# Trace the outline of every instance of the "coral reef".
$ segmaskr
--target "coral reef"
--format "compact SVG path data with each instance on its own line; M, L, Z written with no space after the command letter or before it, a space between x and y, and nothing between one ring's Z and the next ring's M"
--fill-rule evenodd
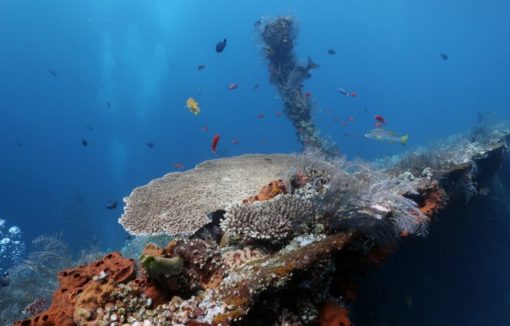
M261 26L261 36L264 43L263 54L269 63L270 81L277 89L284 104L284 112L295 128L299 141L306 147L316 148L331 156L336 156L339 150L333 145L321 138L312 118L312 107L310 98L305 95L301 92L301 87L299 84L297 89L288 85L289 79L293 73L303 67L298 66L297 61L293 53L296 35L296 31L294 18L290 16L282 16L269 21Z
M204 186L212 192L206 197L216 203L203 215L211 217L193 236L173 239L165 245L147 244L142 252L139 271L134 261L113 253L96 262L63 271L58 276L60 284L47 311L15 324L24 326L37 325L259 325L351 325L348 305L356 300L359 276L375 268L395 250L399 238L426 235L428 224L440 209L453 201L465 202L463 193L468 192L470 196L481 195L479 187L486 185L506 158L510 129L500 129L496 132L487 132L469 146L453 145L451 151L458 157L445 164L424 167L419 176L403 168L399 160L378 168L360 161L348 162L340 158L333 160L309 151L299 156L283 155L246 156L202 163L197 170L182 173L187 176L209 165L213 167L241 160L245 165L234 165L235 171L230 173L228 167L221 167L214 177L220 187ZM156 192L179 190L179 200L172 203L189 209L189 216L198 216L188 202L197 199L194 191L183 191L181 181L158 187ZM156 196L151 200L133 201L128 205L135 211L145 210L164 214L166 196ZM206 225L222 226L223 237L202 237ZM259 175L263 180L252 177L254 166L266 162L273 170ZM251 193L238 193L240 189L250 189ZM165 208L182 212L182 207ZM236 193L229 200L222 195ZM186 189L203 185L189 184ZM162 223L150 219L147 223ZM199 176L209 175L200 170Z
M270 181L282 178L292 162L292 155L244 155L236 157L215 160L204 162L191 171L170 173L159 179L154 180L146 186L135 188L130 196L124 199L125 203L124 213L119 221L127 231L134 235L152 235L164 233L175 235L190 235L209 222L208 214L219 209L224 209L228 204L237 203L252 195Z
M401 238L426 235L432 218L446 205L457 202L469 204L471 198L487 193L486 188L507 156L510 125L482 126L467 136L453 138L430 150L423 150L371 164L360 161L349 162L338 155L336 148L321 138L312 119L310 99L302 93L300 83L309 77L309 70L316 66L310 59L307 67L300 66L293 53L296 31L294 19L286 15L261 24L260 29L269 66L271 83L276 87L284 103L286 116L290 119L305 150L301 155L274 154L246 155L203 162L191 171L171 173L135 189L125 200L125 210L118 222L135 237L124 250L128 259L115 251L93 262L94 253L84 255L83 264L71 269L72 260L63 244L54 238L42 237L34 241L35 250L8 272L7 285L0 288L0 307L7 307L11 318L13 309L28 314L14 326L129 325L136 326L163 325L329 325L351 326L348 306L357 299L360 276L380 265L395 249ZM4 289L23 298L14 300ZM58 287L52 276L61 269L57 276ZM10 322L1 311L1 321ZM15 286L24 288L16 293Z

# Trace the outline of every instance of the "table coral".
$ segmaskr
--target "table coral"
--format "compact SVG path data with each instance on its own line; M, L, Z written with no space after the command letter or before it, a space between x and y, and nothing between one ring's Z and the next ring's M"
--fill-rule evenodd
M282 178L291 166L295 156L282 154L260 155L252 154L203 162L193 169L185 172L174 172L152 181L146 186L135 188L125 200L124 212L119 221L128 232L135 235L148 235L164 233L175 235L190 235L209 222L208 213L223 209L230 204L239 203L244 199L254 194L270 181Z

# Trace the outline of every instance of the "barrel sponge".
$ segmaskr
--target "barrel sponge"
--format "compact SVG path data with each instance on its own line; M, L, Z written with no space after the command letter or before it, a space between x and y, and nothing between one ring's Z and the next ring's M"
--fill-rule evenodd
M225 218L221 223L221 228L230 235L234 235L246 240L254 239L265 240L282 240L286 238L299 228L301 224L310 220L313 216L313 205L310 201L299 196L287 194L281 194L269 200L250 204L236 204L228 208L225 214Z
M120 224L130 233L134 235L152 235L156 234L187 235L191 234L209 222L207 214L225 208L231 204L240 203L244 199L256 193L270 181L284 177L287 173L295 159L295 155L279 154L251 154L207 161L197 165L194 169L183 172L173 172L152 181L148 184L134 189L128 197L124 198L125 205L123 214L119 220Z

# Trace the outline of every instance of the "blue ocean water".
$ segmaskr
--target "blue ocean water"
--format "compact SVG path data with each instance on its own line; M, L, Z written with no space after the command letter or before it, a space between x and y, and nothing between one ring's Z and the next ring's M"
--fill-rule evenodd
M286 15L293 15L300 26L295 54L304 62L309 55L320 66L305 83L303 90L310 93L314 104L314 116L323 136L337 143L341 152L348 156L368 159L401 153L454 133L466 131L476 125L479 112L509 119L510 46L506 40L510 24L508 17L510 3L503 1L439 1L413 2L401 0L318 1L169 1L97 0L78 2L63 1L3 0L0 4L0 182L0 219L7 220L6 225L19 227L25 243L42 234L62 234L62 239L77 250L96 240L104 250L119 248L127 235L116 221L122 213L122 200L132 189L183 165L187 169L205 160L247 153L297 152L302 148L288 119L276 114L284 109L277 92L268 80L267 63L262 54L262 42L254 25L255 21ZM385 117L388 128L400 134L410 134L408 146L375 142L362 136L374 126L376 113ZM190 95L200 102L202 113L196 117L184 105ZM217 133L222 134L217 153L210 153L211 138ZM224 37L228 45L220 55L213 48ZM339 95L338 88L356 91L357 97ZM116 209L105 208L112 200L120 203ZM238 83L239 89L228 90L231 83ZM197 70L198 64L206 64L205 70ZM330 48L337 50L335 56L327 53ZM448 60L441 59L440 53L448 54Z

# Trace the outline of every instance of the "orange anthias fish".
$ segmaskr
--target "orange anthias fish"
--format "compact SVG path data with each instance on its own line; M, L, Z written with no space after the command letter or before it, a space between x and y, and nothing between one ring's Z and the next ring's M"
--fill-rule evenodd
M312 93L310 92L306 92L304 93L305 97L311 97L312 95Z
M220 139L220 133L219 135L218 133L214 135L211 143L211 149L212 153L216 153L217 146Z
M353 121L356 119L352 116L350 116L349 115L348 120L352 122Z
M180 163L175 163L173 164L174 168L179 169L183 169L184 167L184 165Z
M282 115L282 112L278 112L280 111L276 112L276 116L279 117L283 116Z
M240 142L240 140L238 139L232 139L231 142L233 144L239 144Z
M358 96L357 92L352 92L348 95L352 97L357 97Z
M266 116L262 113L261 113L257 115L257 118L262 119L266 118L264 117Z
M191 113L195 115L201 114L200 113L200 107L199 103L194 99L195 98L189 97L186 102L186 106Z
M208 130L208 126L206 125L201 128L202 132L207 132Z
M233 83L229 85L228 89L230 90L234 90L238 88L240 86L236 83Z

